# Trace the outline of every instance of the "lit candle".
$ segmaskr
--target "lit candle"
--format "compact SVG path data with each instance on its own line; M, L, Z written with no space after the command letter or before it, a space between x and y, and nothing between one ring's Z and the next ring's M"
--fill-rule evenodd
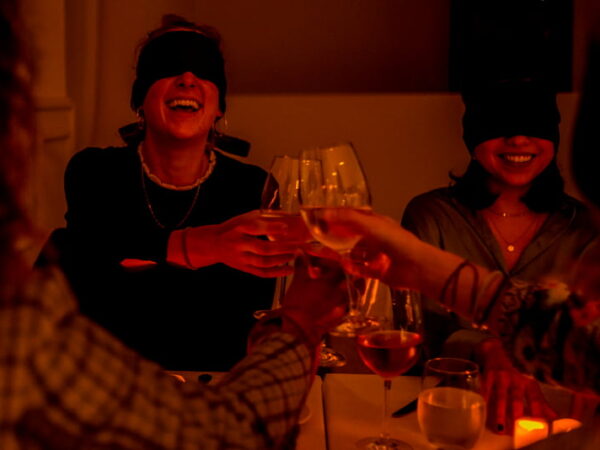
M544 419L529 417L523 417L515 420L514 433L514 448L516 449L521 448L548 437L549 431L548 423Z
M581 422L575 419L569 418L563 418L561 419L557 419L552 422L552 431L551 429L552 434L557 434L571 431L578 428L582 426Z

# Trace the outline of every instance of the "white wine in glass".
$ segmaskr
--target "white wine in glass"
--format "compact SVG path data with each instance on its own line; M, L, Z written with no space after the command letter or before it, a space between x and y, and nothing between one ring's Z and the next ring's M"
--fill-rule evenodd
M371 197L365 175L352 144L342 143L303 151L300 155L300 183L299 198L301 214L311 234L315 240L339 253L344 257L348 257L361 236L342 227L337 226L335 222L336 212L342 209L354 209L371 211ZM359 308L360 295L355 286L354 277L347 275L350 301L346 320L330 334L348 337L354 337L360 329L373 325L373 322L366 318Z
M287 224L286 236L267 236L270 240L289 239L300 241L308 237L305 225L301 218L298 198L299 186L299 159L285 155L275 157L271 165L263 190L261 200L261 214L263 218L282 221ZM339 367L345 365L346 361L344 356L331 348L322 345L320 351L320 365L324 367ZM272 306L273 309L280 307L281 303L292 275L285 277L277 278L275 293ZM256 311L255 317L260 318L266 311Z

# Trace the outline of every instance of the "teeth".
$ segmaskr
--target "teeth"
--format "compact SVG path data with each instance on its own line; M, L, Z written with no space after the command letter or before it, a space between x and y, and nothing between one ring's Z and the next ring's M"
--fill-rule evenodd
M534 155L517 155L503 154L502 157L506 160L510 162L517 163L524 163L528 162L533 159Z
M196 111L200 108L200 104L196 101L192 99L173 99L168 102L167 105L170 108L175 108L180 107L185 108L192 109Z

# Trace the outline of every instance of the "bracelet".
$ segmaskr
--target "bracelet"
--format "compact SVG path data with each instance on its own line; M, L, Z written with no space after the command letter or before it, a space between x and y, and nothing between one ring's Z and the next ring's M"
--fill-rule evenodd
M493 271L484 279L482 285L479 289L475 306L473 317L473 325L477 328L484 330L488 328L485 324L490 314L492 308L497 299L499 293L503 290L506 285L508 278L505 274L499 271ZM488 294L491 286L500 281L492 294ZM481 299L488 299L485 304L481 305Z
M189 231L190 227L187 227L182 230L181 238L181 242L182 252L185 263L185 264L188 269L194 270L198 269L192 263L188 252L187 243L187 235Z
M471 286L468 306L462 313L466 313L472 316L475 314L478 299L479 279L479 273L474 265L466 259L460 263L450 275L442 288L440 295L440 302L448 309L455 312L458 295L459 282L461 274L464 269L469 269L472 271L473 279ZM451 298L447 299L449 291Z

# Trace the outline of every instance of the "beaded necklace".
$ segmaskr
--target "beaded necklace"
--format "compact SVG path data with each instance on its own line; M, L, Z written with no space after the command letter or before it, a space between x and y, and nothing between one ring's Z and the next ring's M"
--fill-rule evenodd
M181 227L187 220L196 205L202 183L210 176L214 169L216 162L216 156L212 149L209 150L209 164L206 170L202 176L197 178L192 184L183 186L174 185L164 182L157 176L151 173L147 165L144 160L140 145L138 148L138 154L140 158L141 166L141 183L145 201L148 209L153 220L159 228L164 229L168 228L158 218L151 203L145 180L146 176L161 187L171 190L180 191L195 189L194 195L191 204L179 222L172 228L177 229Z

